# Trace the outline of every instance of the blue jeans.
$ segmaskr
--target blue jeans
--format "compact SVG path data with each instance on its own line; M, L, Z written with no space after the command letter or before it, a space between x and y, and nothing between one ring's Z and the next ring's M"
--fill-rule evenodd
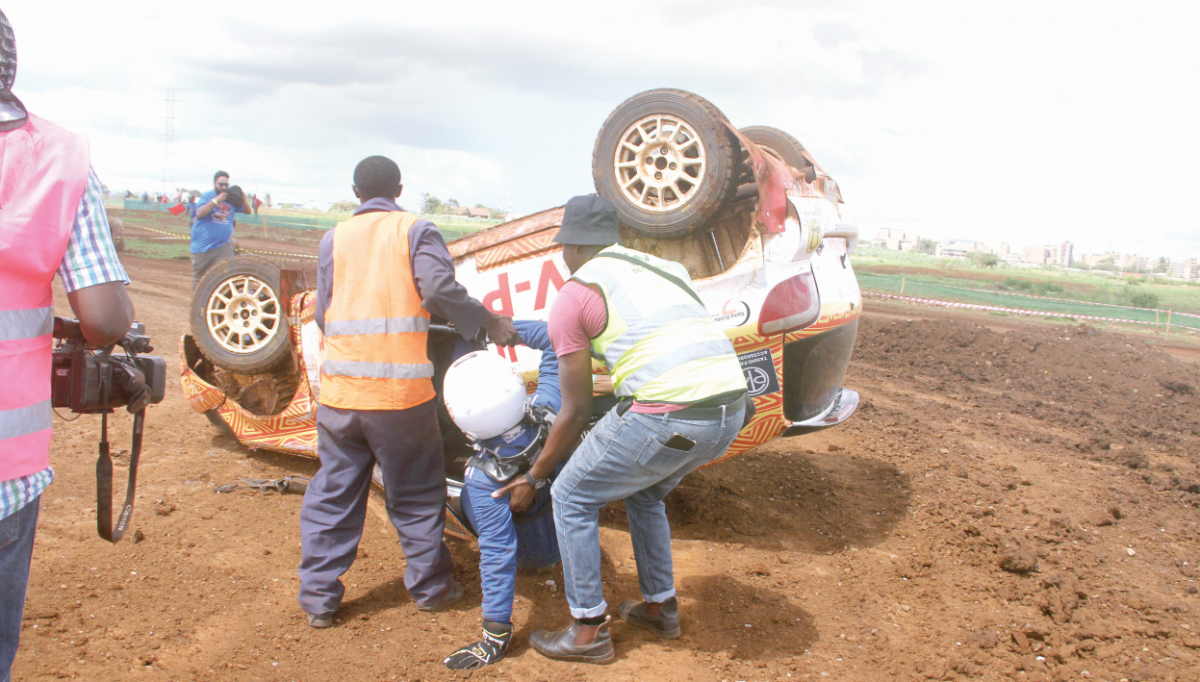
M552 487L555 521L562 554L565 592L573 618L602 616L608 608L603 595L599 538L599 510L607 503L621 498L626 508L639 579L639 586L646 602L661 602L675 595L669 528L663 498L690 472L724 454L743 424L743 409L738 409L723 420L699 421L672 418L670 414L656 415L611 411L596 425L568 462ZM664 444L676 434L695 442L687 451L668 447Z
M510 495L492 499L491 493L504 486L477 469L469 468L465 478L461 498L462 506L478 535L480 551L480 573L483 596L482 613L484 619L502 623L511 623L517 569L518 565L537 569L550 567L559 561L559 550L553 515L547 511L538 516L550 502L549 490L544 487L524 517L537 516L528 522L514 521L509 505Z
M10 682L11 668L18 647L21 630L23 611L40 503L40 496L0 521L0 602L0 682Z

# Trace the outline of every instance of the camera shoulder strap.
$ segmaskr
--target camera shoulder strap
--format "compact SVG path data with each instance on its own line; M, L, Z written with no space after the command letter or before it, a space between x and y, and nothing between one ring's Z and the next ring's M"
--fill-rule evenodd
M123 538L132 516L136 489L136 481L142 440L145 410L137 411L134 418L132 442L130 452L128 484L124 505L114 526L112 519L113 475L113 467L107 435L107 413L102 413L101 436L99 447L99 455L96 466L97 482L97 525L99 535L104 539L115 544Z

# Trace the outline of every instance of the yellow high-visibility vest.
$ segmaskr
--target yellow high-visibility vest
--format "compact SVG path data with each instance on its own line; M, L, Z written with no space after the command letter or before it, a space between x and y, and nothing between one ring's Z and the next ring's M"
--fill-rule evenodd
M691 404L725 393L746 390L744 375L731 341L712 319L692 286L689 275L680 264L614 245L603 250L579 269L572 278L599 287L603 294L607 310L607 325L603 332L591 341L592 355L608 365L617 397L632 397L640 402Z

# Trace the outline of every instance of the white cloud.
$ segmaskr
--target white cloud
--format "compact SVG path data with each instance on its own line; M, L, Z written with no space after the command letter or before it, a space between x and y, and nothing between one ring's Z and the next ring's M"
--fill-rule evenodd
M657 86L689 89L711 100L738 125L773 125L797 136L838 180L864 231L901 225L935 238L965 237L1017 245L1074 239L1079 253L1115 249L1157 255L1200 255L1200 225L1191 199L1199 182L1200 134L1193 120L1200 94L1194 83L1200 60L1192 34L1199 10L1185 3L1011 2L1007 3L666 0L585 4L542 1L411 3L240 2L234 26L208 3L126 2L119 12L98 3L8 0L5 10L15 27L22 62L16 90L37 113L89 135L97 168L112 186L157 189L163 172L163 87L180 88L172 166L179 184L205 187L218 166L244 186L284 198L345 199L356 160L375 153L393 154L404 170L409 205L424 191L468 204L508 202L528 213L592 190L590 159L593 138L607 114L628 95Z

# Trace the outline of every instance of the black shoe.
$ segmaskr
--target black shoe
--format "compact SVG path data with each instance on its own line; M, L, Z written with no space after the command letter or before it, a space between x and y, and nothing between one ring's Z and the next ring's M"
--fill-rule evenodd
M442 662L451 670L465 670L476 669L496 662L502 659L506 653L511 641L513 629L511 624L503 624L490 621L485 621L482 640L454 652Z
M592 644L579 647L575 646L576 634L580 626L576 621L565 630L553 632L542 630L535 630L530 637L530 645L541 654L552 659L593 663L605 663L614 659L615 653L607 621L599 627Z
M451 579L449 592L441 601L431 605L418 605L418 609L423 612L434 612L442 610L446 607L461 600L465 593L463 586L455 580Z
M673 597L664 602L659 616L650 616L646 614L646 602L624 601L618 608L618 614L626 623L648 631L662 639L675 639L680 637L681 633L677 599Z

